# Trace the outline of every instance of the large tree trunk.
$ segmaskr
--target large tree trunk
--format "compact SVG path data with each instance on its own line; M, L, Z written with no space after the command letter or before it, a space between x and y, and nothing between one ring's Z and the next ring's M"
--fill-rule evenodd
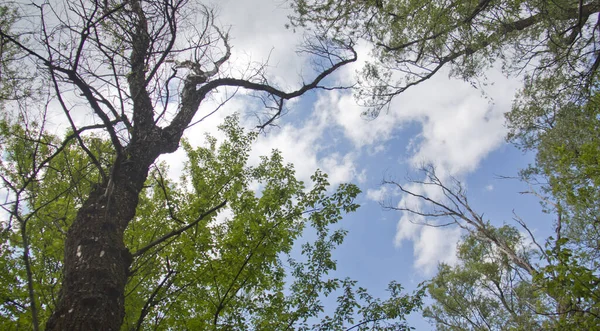
M131 144L115 162L110 180L94 189L79 211L67 234L65 243L64 274L60 297L56 307L46 326L47 330L119 330L125 314L124 303L124 291L132 258L123 241L125 228L134 217L139 197L151 165L160 153L160 142L149 138L145 143Z

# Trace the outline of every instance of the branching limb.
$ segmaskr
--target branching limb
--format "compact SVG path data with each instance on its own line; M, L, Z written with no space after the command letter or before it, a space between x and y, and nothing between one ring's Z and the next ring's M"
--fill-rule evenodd
M160 244L165 241L172 237L181 235L182 233L191 228L197 224L206 217L217 211L221 208L225 206L228 200L225 200L218 205L203 213L195 220L187 225L178 229L174 230L167 234L155 240L144 247L136 251L136 252L131 255L135 257L139 256L143 254L153 247Z
M181 224L182 224L186 223L181 220L175 215L175 211L171 202L171 200L168 194L166 184L160 168L157 165L156 170L157 175L158 173L158 177L154 176L162 192L167 205L167 207L169 212L169 216L175 221Z
M205 76L194 75L188 76L183 89L182 98L182 107L171 123L165 130L171 137L179 137L191 121L197 110L202 100L211 92L220 87L233 87L266 93L276 98L281 101L289 100L301 96L311 90L321 88L320 84L324 79L343 66L353 62L357 60L357 54L351 45L345 45L344 49L352 55L335 63L334 55L330 54L325 54L326 57L332 59L334 64L322 71L310 83L305 83L298 89L293 91L287 92L274 87L265 81L256 82L243 79L231 78L219 78L206 82ZM269 124L280 115L279 110L271 119L267 120L265 124L261 125L262 128ZM198 84L205 84L197 88ZM226 57L220 60L225 61ZM218 66L214 68L218 71ZM216 64L221 63L218 60Z
M150 310L158 303L156 298L160 291L164 288L168 289L172 285L173 281L172 277L177 272L173 269L171 269L167 259L167 273L159 284L155 287L153 291L146 301L141 311L140 315L136 324L135 330L141 330L142 324L145 318L148 314Z
M492 226L479 214L474 211L471 207L462 186L458 180L452 179L454 183L453 187L446 186L440 178L436 175L433 167L429 166L422 169L428 181L412 181L418 184L426 184L435 186L441 191L446 199L443 201L432 198L424 194L414 192L395 181L384 181L384 184L393 185L406 195L415 198L419 201L426 203L424 208L415 208L407 207L405 204L397 206L386 206L387 209L400 211L428 218L452 218L451 222L435 225L436 227L447 226L454 224L471 233L481 240L489 242L493 244L504 253L517 265L531 275L536 274L537 270L529 261L503 240L497 236ZM427 222L419 224L430 226L432 225Z

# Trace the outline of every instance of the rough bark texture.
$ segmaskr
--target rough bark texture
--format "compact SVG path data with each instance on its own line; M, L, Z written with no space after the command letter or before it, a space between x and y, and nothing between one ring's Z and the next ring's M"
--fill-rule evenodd
M132 143L115 162L110 180L94 189L79 211L75 220L68 232L65 244L64 277L58 305L46 326L46 330L119 330L125 314L124 303L124 291L132 258L123 241L123 235L126 228L135 215L140 193L147 177L150 166L161 153L173 150L173 145L161 137L159 128L138 143Z

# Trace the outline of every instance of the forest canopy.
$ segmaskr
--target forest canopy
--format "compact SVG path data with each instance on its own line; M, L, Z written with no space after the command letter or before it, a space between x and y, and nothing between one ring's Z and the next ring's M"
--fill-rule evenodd
M3 199L0 223L0 329L99 330L195 329L236 330L409 330L407 315L418 312L438 330L507 330L554 329L587 330L599 328L600 241L598 215L600 175L598 68L600 61L598 34L600 5L595 1L449 1L375 0L361 1L297 0L286 2L292 7L288 27L304 35L297 60L310 65L292 87L271 74L269 62L237 67L232 51L237 39L218 21L217 9L193 0L64 1L54 0L38 3L11 2L0 6L0 175ZM524 218L501 225L473 207L463 181L438 175L441 169L426 165L415 184L433 187L437 195L426 195L409 184L385 179L383 184L401 196L420 201L417 207L399 203L384 204L384 208L411 216L422 226L459 228L463 236L458 244L456 264L441 263L434 277L407 293L399 282L390 281L385 298L373 296L352 279L334 276L337 264L333 253L348 234L340 223L346 214L356 212L361 189L353 182L330 186L328 174L318 169L304 182L276 148L250 163L252 146L290 111L289 103L311 93L352 92L367 118L382 117L398 95L441 74L485 87L487 71L497 69L524 82L506 116L507 141L536 157L518 176L528 186L552 221L553 235L539 239ZM261 105L252 129L242 128L239 115L229 116L220 127L221 140L207 134L202 145L184 138L195 124L220 111L233 98ZM334 75L359 59L355 45L367 45L371 51L353 86L344 86ZM169 166L159 158L182 149L185 156L179 177L168 177ZM56 117L67 127L59 132L48 128ZM219 92L224 97L210 112L205 110ZM432 301L424 307L426 294Z

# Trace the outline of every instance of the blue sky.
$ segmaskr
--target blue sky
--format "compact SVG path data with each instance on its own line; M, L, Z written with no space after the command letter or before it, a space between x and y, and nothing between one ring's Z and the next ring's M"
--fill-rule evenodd
M362 110L349 91L318 91L288 104L289 113L255 143L250 162L257 162L258 156L268 154L274 147L281 151L286 161L294 163L299 177L306 182L318 167L328 173L332 184L354 182L362 189L359 211L346 217L341 224L349 231L346 241L335 254L338 260L338 275L353 278L376 294L383 295L388 282L395 279L411 291L420 282L433 276L439 262L456 263L455 246L462 232L456 228L429 228L410 223L412 216L398 212L384 211L378 202L385 198L394 203L412 203L408 198L379 186L385 176L393 177L402 184L406 184L405 175L412 174L419 180L418 167L424 163L434 164L441 179L456 177L466 184L471 204L496 224L511 223L513 210L525 220L542 239L552 225L552 219L542 214L536 198L517 193L528 189L516 180L499 179L498 176L514 176L532 160L532 155L523 153L505 142L504 112L509 111L514 94L521 84L519 77L508 78L495 69L486 73L488 85L478 90L468 83L449 78L445 72L397 97L392 103L389 110L370 122L361 115ZM301 84L301 75L307 80L312 78L307 58L300 57L293 51L301 36L284 28L288 13L280 1L251 1L219 1L219 23L230 27L233 49L231 73L269 59L267 74L272 82L283 88L293 89ZM255 99L247 97L242 92L214 115L188 130L186 137L195 145L202 144L206 131L219 137L216 127L229 114L239 112L245 125L250 128L257 124L253 114L261 109ZM369 56L367 47L359 45L360 61L343 69L328 81L332 85L353 83L360 68ZM177 177L180 170L183 153L179 151L163 157L171 166L171 175ZM198 118L213 110L225 93L218 93L201 107ZM411 320L418 329L428 329L427 323L416 317ZM433 194L416 185L409 187L420 192Z

